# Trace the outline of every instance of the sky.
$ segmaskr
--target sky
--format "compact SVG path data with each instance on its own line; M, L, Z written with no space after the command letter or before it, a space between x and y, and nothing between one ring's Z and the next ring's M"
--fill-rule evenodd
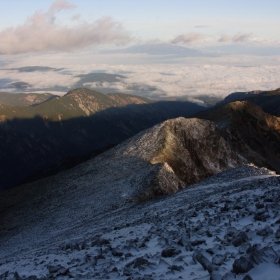
M62 95L78 81L77 75L101 71L113 74L124 74L125 78L113 83L88 83L84 86L98 89L102 92L117 91L157 98L175 96L196 96L202 94L224 97L234 91L267 90L280 87L278 80L280 69L280 21L279 16L280 0L255 1L247 0L194 0L144 0L140 1L114 0L91 1L87 0L30 0L26 1L18 0L0 1L0 90L15 93L22 90L11 85L16 82L26 83L25 91L44 92L48 89ZM26 66L45 66L64 69L64 71L56 71L24 73L13 68ZM165 48L166 53L158 55L148 53L144 50L132 53L125 49L134 46L146 46L151 44L157 49ZM201 51L201 55L180 55L179 46ZM167 53L171 46L178 47L177 53ZM118 53L111 50L123 50Z

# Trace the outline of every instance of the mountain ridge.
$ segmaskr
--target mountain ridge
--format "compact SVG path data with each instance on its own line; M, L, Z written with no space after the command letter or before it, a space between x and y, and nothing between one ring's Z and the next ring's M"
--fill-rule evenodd
M53 98L58 97L57 95L54 95L50 93L19 93L15 94L4 92L0 92L0 103L3 103L10 106L27 106L36 105Z
M278 89L268 91L264 91L258 90L246 92L236 92L229 95L223 100L217 103L216 106L218 106L231 102L237 101L241 101L245 100L250 101L256 105L260 107L267 113L280 117L280 88L276 88Z

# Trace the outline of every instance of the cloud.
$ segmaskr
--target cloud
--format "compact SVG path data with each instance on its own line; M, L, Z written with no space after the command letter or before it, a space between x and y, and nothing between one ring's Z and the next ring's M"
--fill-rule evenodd
M58 0L54 2L49 9L49 14L53 14L60 11L65 10L72 9L76 7L76 6L70 3L65 0Z
M225 34L222 34L220 38L219 37L218 42L223 43L227 42L236 43L242 43L251 41L252 37L252 33L247 33L241 34L243 33L238 33L231 37Z
M234 37L233 35L232 41L235 43L246 42L250 41L251 37L252 37L252 33L248 34L241 34L240 33L236 34Z
M231 37L227 36L229 35L222 34L220 38L219 37L218 42L222 43L226 42L230 42L231 41Z
M189 44L202 39L204 38L204 35L203 35L199 33L195 33L191 32L192 33L188 33L180 35L175 38L170 42L173 44L177 44L181 43L182 44Z
M33 52L62 51L73 51L96 45L107 44L113 43L117 45L123 45L131 41L132 39L131 35L126 31L124 29L121 23L114 20L110 17L104 17L93 22L88 22L78 23L74 26L70 27L66 26L60 26L56 21L56 14L63 10L73 9L75 6L69 3L65 0L59 0L54 2L48 11L44 13L39 11L35 12L35 14L27 19L23 24L16 27L10 27L0 32L0 53L5 54L13 54Z
M211 26L208 25L196 25L195 28L207 28Z
M70 89L73 84L80 80L79 79L70 75L65 75L56 71L40 72L19 72L16 70L1 70L0 74L7 82L0 84L1 91L5 91L9 88L11 88L11 84L15 83L14 85L26 84L26 88L13 87L15 92L30 91L34 91L47 89L55 87L66 88Z

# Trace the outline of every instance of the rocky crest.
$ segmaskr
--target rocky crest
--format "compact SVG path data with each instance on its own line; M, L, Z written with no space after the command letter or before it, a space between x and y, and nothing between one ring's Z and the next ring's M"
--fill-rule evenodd
M279 173L280 171L280 122L279 118L266 113L259 107L248 101L237 101L215 108L214 108L198 114L197 116L201 118L210 120L216 123L223 133L224 138L243 156L258 166L267 166L275 170Z

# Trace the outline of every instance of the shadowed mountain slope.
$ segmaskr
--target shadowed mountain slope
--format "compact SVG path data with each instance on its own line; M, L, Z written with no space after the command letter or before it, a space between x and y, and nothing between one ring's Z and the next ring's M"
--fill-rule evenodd
M46 168L65 157L79 156L110 145L119 143L124 140L147 128L167 119L183 116L188 117L205 108L189 102L154 102L133 96L118 95L112 95L117 101L103 94L84 89L69 91L66 96L57 98L33 107L12 107L2 104L0 108L0 153L1 157L0 182L0 189L8 188L18 184L33 173ZM137 102L141 104L128 104Z
M224 138L231 143L234 148L247 159L259 166L267 166L275 170L279 173L280 171L280 119L264 112L261 108L248 101L236 101L225 105L208 110L198 114L197 117L210 120L216 123L223 132Z

